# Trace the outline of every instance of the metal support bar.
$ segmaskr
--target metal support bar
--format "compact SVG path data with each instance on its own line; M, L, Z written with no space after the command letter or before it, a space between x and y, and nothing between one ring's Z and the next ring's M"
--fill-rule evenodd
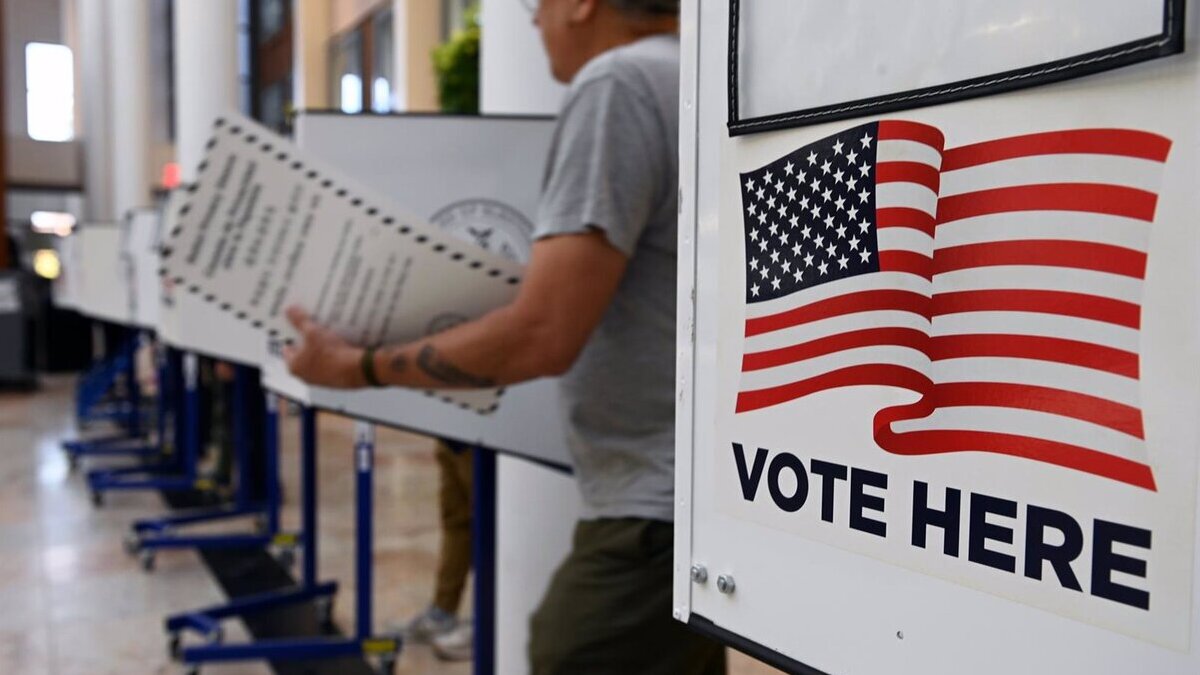
M242 616L283 606L305 602L321 597L328 597L337 593L338 583L331 581L311 586L251 595L235 599L225 604L213 606L167 618L165 625L167 630L171 632L194 628L198 623L206 628L214 621L229 618ZM209 622L197 622L195 617L205 617Z
M339 658L348 656L379 657L387 670L402 646L397 637L372 637L371 602L372 587L373 505L372 483L375 439L373 425L359 421L355 434L356 502L356 634L351 638L329 637L278 639L240 644L213 644L184 648L181 653L182 662L189 664L251 660L306 660ZM316 584L317 535L316 428L315 410L304 408L301 413L302 479L304 490L302 509L302 536L305 542L303 582L300 588L239 599L227 604L169 618L165 627L174 634L187 629L208 633L213 620L243 615L250 612L331 595L336 591L336 583Z
M358 420L355 424L356 511L356 635L359 639L370 637L372 630L373 512L373 471L375 440L375 430L373 424Z
M474 450L472 481L473 488L472 543L474 577L474 638L473 675L495 675L495 608L496 580L495 567L496 527L496 455L490 451L476 446Z
M281 534L279 526L278 453L278 427L277 408L273 394L265 394L267 413L263 439L268 478L268 492L265 503L251 503L253 435L255 431L249 409L257 370L244 366L236 366L231 409L232 440L235 447L237 471L236 497L232 505L171 516L137 521L131 526L136 537L136 547L141 550L192 548L203 549L264 548L274 545L292 547L301 542L305 534ZM232 533L193 535L168 532L175 527L247 517L260 516L266 519L264 531L256 533Z
M393 665L402 642L397 638L372 638L371 616L373 519L372 480L374 468L374 425L360 421L355 425L354 440L355 489L355 523L358 528L355 539L355 582L357 587L355 601L355 633L353 638L309 638L260 641L239 645L210 645L187 647L182 652L182 661L193 664L211 662L246 661L253 659L276 661L291 659L338 658L349 656L379 657L383 663ZM305 442L305 485L315 472L316 461L312 452L314 440L314 425L311 411L307 411L303 419ZM316 489L305 495L306 508L316 501ZM305 515L306 526L316 526L316 513ZM191 624L181 617L173 624L181 628ZM311 540L316 543L316 530L311 530Z
M304 406L301 411L301 462L303 499L302 503L301 528L304 545L302 564L302 583L308 586L315 584L317 577L318 544L317 529L317 512L318 494L316 444L317 439L316 414L312 407Z

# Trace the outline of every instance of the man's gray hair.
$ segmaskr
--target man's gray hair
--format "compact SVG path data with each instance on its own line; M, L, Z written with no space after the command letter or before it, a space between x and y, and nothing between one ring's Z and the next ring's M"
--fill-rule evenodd
M680 10L680 0L606 0L610 5L622 12L632 15L678 15Z

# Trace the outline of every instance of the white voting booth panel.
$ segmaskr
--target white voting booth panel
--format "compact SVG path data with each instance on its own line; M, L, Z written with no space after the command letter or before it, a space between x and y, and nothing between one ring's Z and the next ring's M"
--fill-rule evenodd
M116 223L90 223L81 227L77 244L80 263L79 275L79 311L90 317L119 324L127 324L131 322L130 299L132 291L127 268L121 254L121 229Z
M416 214L469 241L523 263L528 257L541 174L553 129L552 119L537 117L465 117L433 115L355 116L323 113L303 113L297 117L297 145L308 154L341 169L367 187L390 196ZM564 430L556 413L556 382L546 379L507 388L496 411L485 415L446 404L425 393L400 389L353 391L335 391L305 385L289 375L281 358L271 357L264 367L264 383L270 388L313 405L392 425L468 442L562 466L569 465Z
M675 615L796 673L1200 673L1200 568L1197 564L1197 456L1200 451L1200 321L1197 293L1200 71L1194 3L1188 3L1185 53L1041 86L929 107L892 108L864 117L759 133L730 129L729 3L685 2L683 28L679 374ZM938 35L1005 34L1011 46L1097 31L1108 41L1140 38L1163 3L964 3ZM789 55L824 43L834 27L792 22L791 40L773 49L783 27L741 26L739 39L756 51L751 70L786 67L816 87L789 86L789 96L850 96ZM839 38L839 74L887 85L868 33L846 24ZM902 74L926 43L893 41L889 72ZM834 12L845 23L867 3L794 3L795 12ZM888 2L884 14L924 16L925 2ZM1029 21L1000 20L1010 7L1026 7ZM996 58L1049 57L1010 47ZM1089 9L1087 22L1066 9ZM1062 10L1043 19L1037 7Z
M158 253L159 245L159 229L161 218L158 210L141 209L131 212L125 223L124 255L128 261L132 282L132 315L134 323L141 328L152 330L158 326L162 284L159 273L160 262Z

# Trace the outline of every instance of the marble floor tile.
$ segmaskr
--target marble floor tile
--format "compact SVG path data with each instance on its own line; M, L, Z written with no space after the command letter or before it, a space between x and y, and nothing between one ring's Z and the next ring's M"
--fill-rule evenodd
M49 599L46 589L42 583L16 584L0 587L0 632L21 632L29 630L31 626L40 626L48 620L47 604Z
M40 622L21 631L0 631L0 673L6 673L25 675L51 675L55 672L50 655L48 626Z

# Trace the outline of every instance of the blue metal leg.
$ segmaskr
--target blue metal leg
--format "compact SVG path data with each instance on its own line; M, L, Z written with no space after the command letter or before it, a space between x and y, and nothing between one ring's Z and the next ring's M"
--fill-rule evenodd
M77 413L81 420L112 419L125 429L120 433L98 438L64 441L62 445L73 466L84 456L122 456L145 457L157 454L159 448L142 438L141 409L141 393L136 376L136 355L141 339L139 334L126 342L117 354L98 363L81 378L78 392ZM127 399L103 404L98 400L110 391L118 378L124 378L127 382Z
M265 393L264 444L266 479L267 483L265 511L266 529L272 533L280 532L280 511L282 499L280 484L280 469L278 396L271 393Z
M240 645L212 644L186 648L181 651L182 662L189 664L250 660L306 660L359 656L379 658L382 672L390 673L401 645L399 638L372 638L371 601L372 587L373 503L372 484L374 452L374 429L369 423L356 424L355 443L356 483L356 629L353 637L317 637L269 640ZM302 416L303 483L305 487L303 518L306 544L303 585L297 590L278 595L263 595L237 601L240 606L215 608L200 618L179 616L168 620L168 631L197 630L204 633L213 618L222 618L312 597L327 596L333 592L333 585L312 582L316 574L316 491L315 418L312 411L306 409Z
M373 503L373 472L375 437L374 427L370 422L357 421L355 427L356 486L356 634L360 639L369 637L372 630L372 599Z
M301 527L304 544L302 564L302 582L307 586L316 584L318 554L317 517L318 492L316 446L317 432L315 411L306 405L301 412L301 461L303 500L302 504Z
M258 374L253 368L237 366L231 405L232 432L237 470L237 495L233 505L178 515L137 521L131 526L138 539L130 546L145 551L167 548L229 549L234 548L265 548L272 545L291 547L297 544L301 537L295 534L279 534L278 448L278 415L274 395L265 393L267 413L263 440L266 457L268 492L265 503L252 503L250 491L252 480L253 422L249 413L251 389ZM266 528L258 533L211 534L190 536L169 532L173 527L211 522L247 516L259 516L265 519Z
M495 592L496 500L496 455L492 452L476 446L474 450L472 481L473 488L472 547L474 575L474 652L473 675L493 675L495 671Z
M190 631L209 636L213 626L223 619L305 602L330 598L337 593L338 582L319 583L316 578L316 438L315 415L311 409L304 408L301 418L302 472L301 481L303 485L302 504L302 530L294 539L304 545L303 577L298 587L240 598L224 604L178 614L167 618L166 629L175 639L181 631ZM275 455L278 451L278 401L274 394L268 394L268 448ZM275 466L279 465L276 459L270 462ZM275 510L277 519L278 511L277 504Z

